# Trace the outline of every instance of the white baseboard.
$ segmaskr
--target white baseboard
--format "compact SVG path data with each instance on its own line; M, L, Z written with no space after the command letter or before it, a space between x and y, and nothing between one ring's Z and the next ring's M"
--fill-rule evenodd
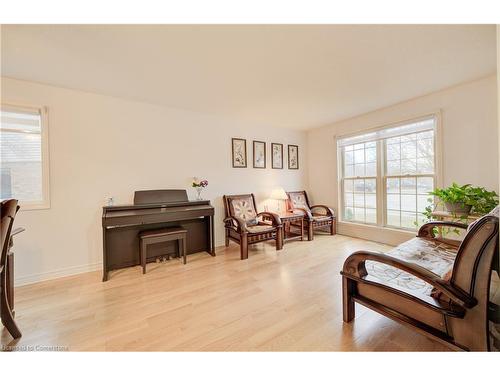
M97 263L82 265L73 266L56 270L39 273L17 277L15 276L14 283L16 287L26 285L32 284L38 282L50 280L68 276L70 276L93 271L102 270L102 262L97 262ZM225 248L224 240L220 240L215 243L216 248L224 246Z
M16 287L35 283L37 282L50 280L73 275L94 271L98 270L102 268L102 261L97 263L74 266L51 271L23 276L15 277L14 283Z
M16 287L26 285L32 284L38 282L50 280L68 276L70 276L88 272L91 272L102 269L102 262L98 262L91 264L81 265L64 268L56 270L39 273L17 277L15 277L14 283ZM220 241L216 241L216 248L224 246L224 240Z

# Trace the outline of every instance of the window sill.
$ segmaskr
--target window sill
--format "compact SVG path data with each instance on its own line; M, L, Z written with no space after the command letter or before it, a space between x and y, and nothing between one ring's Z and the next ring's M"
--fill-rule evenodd
M339 220L338 223L348 225L354 225L362 227L366 227L380 229L395 231L405 233L409 233L414 234L412 233L417 233L417 229L414 230L410 229L401 228L388 226L379 226L374 224L370 224L352 221L347 221Z
M416 236L416 231L387 227L344 221L339 221L337 230L339 234L345 235L388 244L395 246Z

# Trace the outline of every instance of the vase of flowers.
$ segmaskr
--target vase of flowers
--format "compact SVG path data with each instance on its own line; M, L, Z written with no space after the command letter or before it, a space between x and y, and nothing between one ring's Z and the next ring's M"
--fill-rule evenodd
M193 189L194 187L197 193L197 200L202 200L201 194L203 190L207 185L208 187L208 181L206 180L199 180L199 179L195 177L193 180L192 185Z

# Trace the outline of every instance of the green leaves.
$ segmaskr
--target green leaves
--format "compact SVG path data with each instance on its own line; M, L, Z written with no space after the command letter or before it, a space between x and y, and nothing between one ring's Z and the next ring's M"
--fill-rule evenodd
M498 194L494 191L489 191L482 187L477 187L470 184L463 185L461 186L454 182L450 187L443 189L436 189L428 194L430 194L438 198L441 203L458 203L464 205L468 205L472 206L472 212L479 214L486 214L496 207L498 204Z

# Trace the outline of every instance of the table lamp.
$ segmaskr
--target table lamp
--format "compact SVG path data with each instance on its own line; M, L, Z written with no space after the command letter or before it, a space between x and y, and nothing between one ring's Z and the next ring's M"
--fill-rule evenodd
M286 209L282 209L281 206L281 201L285 201L289 198L288 197L284 189L280 187L275 189L274 189L271 194L270 198L278 201L278 209L279 213L284 213Z

